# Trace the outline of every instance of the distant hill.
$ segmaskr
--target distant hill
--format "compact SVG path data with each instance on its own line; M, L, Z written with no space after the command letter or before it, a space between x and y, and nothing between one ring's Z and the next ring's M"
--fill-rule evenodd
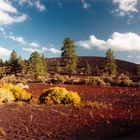
M78 59L78 63L77 70L78 68L78 73L80 73L83 67L84 69L85 65L86 60L90 65L92 68L97 65L100 68L102 68L105 62L105 58L103 57L87 56L79 56ZM123 73L123 72L127 72L127 71L132 74L134 75L135 73L135 71L137 64L130 62L122 60L116 60L117 66L117 68L118 72ZM60 58L49 58L48 61L48 69L49 71L53 71L55 67L57 60L61 60L62 62L62 59Z

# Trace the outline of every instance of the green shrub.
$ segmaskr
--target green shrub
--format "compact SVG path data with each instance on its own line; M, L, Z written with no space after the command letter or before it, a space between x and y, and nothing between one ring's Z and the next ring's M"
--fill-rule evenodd
M96 85L105 86L106 84L103 79L102 79L99 77L93 77L89 79L88 78L86 82L87 84L88 85Z
M74 105L80 103L80 98L76 92L69 91L65 88L57 87L53 87L55 88L50 88L45 91L45 92L40 95L39 99L39 103L43 103L47 104L51 103L58 104L70 104Z
M0 87L0 103L6 102L21 101L29 102L30 101L32 96L31 95L30 93L29 93L20 86L16 85L8 84L1 84Z

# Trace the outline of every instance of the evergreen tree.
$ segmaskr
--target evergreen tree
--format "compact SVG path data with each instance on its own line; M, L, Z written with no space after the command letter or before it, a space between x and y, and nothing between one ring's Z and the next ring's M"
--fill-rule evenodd
M26 66L25 62L21 57L20 55L18 58L18 69L21 74L24 74L26 71Z
M46 75L47 73L47 57L46 59L43 53L41 57L42 63L42 75Z
M89 65L87 61L86 62L84 70L84 75L91 75L92 73L92 69L90 65Z
M139 78L140 76L140 65L137 65L136 68L136 74Z
M94 76L98 76L100 72L98 65L95 65L95 67L93 67L93 74Z
M17 54L15 50L14 49L11 53L9 61L10 71L11 75L12 74L14 73L16 76L20 68L18 61Z
M35 76L35 80L37 80L37 77L41 75L44 75L45 73L44 68L45 62L44 58L40 57L40 54L36 51L32 53L29 59L30 72Z
M105 60L106 58L105 63L105 73L106 71L108 75L112 75L115 76L117 71L117 67L115 58L113 54L113 52L110 48L108 51L107 49Z
M56 73L60 74L61 70L60 62L61 61L57 60L55 70Z
M1 58L0 60L0 64L3 64L3 60Z
M69 73L69 77L72 76L70 75L76 73L76 69L78 60L75 49L76 47L74 44L73 40L70 38L65 38L64 42L63 43L62 50L61 48L62 52L61 57L63 58L63 62L64 70L65 70Z

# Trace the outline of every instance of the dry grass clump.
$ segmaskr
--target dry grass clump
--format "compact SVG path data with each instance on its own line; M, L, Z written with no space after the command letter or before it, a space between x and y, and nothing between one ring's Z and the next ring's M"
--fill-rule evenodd
M88 79L87 78L87 82L86 80L87 85L94 85L105 86L106 84L103 79L102 79L99 77L93 77Z
M52 104L70 104L72 105L79 104L81 99L80 99L79 95L75 92L69 91L65 88L59 87L52 87L54 88L50 88L46 90L45 91L45 92L40 95L39 99L39 103Z

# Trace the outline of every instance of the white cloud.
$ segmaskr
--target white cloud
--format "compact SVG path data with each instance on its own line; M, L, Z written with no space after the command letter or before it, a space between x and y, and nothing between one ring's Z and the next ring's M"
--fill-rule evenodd
M10 13L18 13L16 8L12 6L12 5L9 1L3 0L1 0L0 3L0 10Z
M22 49L27 52L33 53L32 52L36 51L40 53L43 53L43 50L42 49L38 49L34 48L23 47Z
M40 44L39 44L35 42L31 42L29 46L32 46L30 47L36 48L40 47Z
M83 8L86 9L90 6L89 5L85 0L81 0L82 4L83 4Z
M23 37L17 37L13 35L9 35L8 37L7 35L7 38L12 39L12 40L17 42L18 43L22 45L27 45L27 43Z
M11 53L11 51L3 47L0 47L0 56L9 56Z
M91 35L89 39L90 40L78 41L77 40L76 45L82 47L86 49L90 49L95 47L99 50L106 50L110 48L115 51L140 51L140 36L134 33L128 32L130 33L122 33L114 32L110 38L106 40L102 40L95 37L95 35Z
M130 14L140 11L137 9L138 1L140 0L113 0L113 3L117 5L118 8L114 11L120 16L121 16L132 15Z
M39 53L43 53L47 51L54 54L60 54L61 52L61 51L53 47L55 46L53 44L49 44L48 47L49 48L43 47L38 43L34 42L29 42L25 40L27 39L24 39L24 38L20 36L16 36L12 33L7 33L4 28L0 27L0 33L1 31L4 37L12 40L16 42L21 45L22 45L22 50L26 51L27 52L31 52L31 53L35 51L38 51Z
M62 52L60 50L53 48L49 48L51 49L48 49L51 53L56 54L60 54Z
M38 0L18 0L18 2L21 6L22 5L26 4L31 7L35 7L39 12L45 11L46 9L45 5L40 2L42 1Z
M54 54L60 54L61 52L61 51L53 47L49 48L42 47L43 52L44 51L48 51Z
M43 53L48 51L49 52L53 53L54 54L60 54L62 52L60 50L53 48L45 48L47 47L38 48L24 47L22 49L27 52L31 52L31 53L35 51L40 52L38 53Z
M41 12L46 10L46 9L45 5L41 4L40 1L36 1L35 5L39 12L40 11Z
M0 23L1 27L3 25L11 25L11 24L23 22L27 20L28 18L29 17L25 14L19 14L18 10L15 8L9 0L1 0L0 3Z

